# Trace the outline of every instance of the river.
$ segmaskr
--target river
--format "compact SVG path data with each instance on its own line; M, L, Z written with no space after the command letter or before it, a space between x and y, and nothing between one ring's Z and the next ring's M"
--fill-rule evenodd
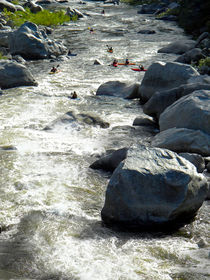
M0 235L0 279L83 280L207 280L210 276L208 268L209 254L208 245L209 232L208 213L209 207L206 201L199 211L195 221L170 235L161 234L117 232L104 226L101 222L100 212L103 206L106 188L110 175L92 170L88 167L96 158L107 150L119 148L136 143L149 144L152 135L143 130L135 130L131 128L134 118L144 116L140 105L137 100L127 100L110 97L99 97L95 95L97 88L106 81L117 80L125 82L141 82L144 74L132 71L130 66L109 67L114 58L122 62L127 58L134 62L141 63L147 68L155 61L173 61L176 55L156 53L158 49L170 42L186 38L182 30L172 22L157 21L151 16L137 14L137 8L125 4L115 5L92 1L82 3L72 1L67 4L91 15L72 23L54 29L54 37L63 41L78 56L65 58L58 62L44 61L34 61L27 64L38 83L38 87L23 87L6 90L0 98L0 146L15 146L16 150L0 150L0 224L5 230ZM110 124L110 128L89 125L82 122L56 123L51 130L43 130L46 126L67 112L95 114ZM61 72L55 75L48 74L51 67L58 64ZM155 34L138 34L139 29L155 29ZM78 92L79 100L73 100L69 98L72 91ZM114 50L112 55L105 50L107 44L112 46ZM99 59L104 65L93 65L95 59ZM101 10L105 8L105 15L101 15ZM90 27L94 29L93 33L89 32Z

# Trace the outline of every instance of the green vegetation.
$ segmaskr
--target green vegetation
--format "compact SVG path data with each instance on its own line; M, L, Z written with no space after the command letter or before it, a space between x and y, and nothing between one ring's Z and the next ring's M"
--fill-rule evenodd
M70 16L66 15L64 11L63 10L52 12L46 9L36 13L32 13L27 7L26 9L23 13L23 11L17 11L13 13L4 9L4 10L3 14L6 19L6 20L10 20L13 22L14 26L19 26L28 21L34 23L38 25L50 26L54 26L62 24L71 20L76 20L77 16L70 18Z
M179 8L176 8L172 9L168 9L164 12L157 15L156 18L160 18L164 16L172 15L177 16L179 15L180 9Z
M199 68L203 67L201 66L206 66L210 67L210 57L206 57L205 59L201 59L199 62Z
M5 57L0 51L0 60L7 59L6 55Z
M161 3L161 0L120 0L120 2L131 4L137 4L139 5L146 4Z

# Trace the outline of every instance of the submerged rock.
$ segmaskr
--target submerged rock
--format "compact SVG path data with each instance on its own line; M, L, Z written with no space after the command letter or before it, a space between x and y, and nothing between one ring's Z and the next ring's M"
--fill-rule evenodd
M135 98L137 97L138 87L140 85L136 84L130 84L118 81L110 81L101 85L98 89L96 93L96 95L103 95L112 96L130 99Z
M113 174L108 185L106 192L105 204L101 212L102 219L107 225L114 226L120 226L124 229L147 230L164 230L169 231L191 221L207 196L208 187L205 177L197 172L195 166L185 159L170 151L156 148L149 148L142 146L129 148L125 161L121 162Z

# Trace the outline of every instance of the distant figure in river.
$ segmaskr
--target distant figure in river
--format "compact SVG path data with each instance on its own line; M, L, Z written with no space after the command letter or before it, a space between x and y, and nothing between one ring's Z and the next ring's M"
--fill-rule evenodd
M77 93L74 91L71 95L71 99L77 99Z
M107 49L108 47L107 51L111 53L113 52L113 48L108 46L107 44Z
M105 10L103 9L101 13L101 14L105 14Z
M90 33L93 33L94 32L93 28L90 28Z
M112 64L112 66L117 67L118 66L118 62L115 58Z
M70 49L68 52L68 56L70 56L72 53Z
M125 65L129 65L129 63L130 63L128 59L125 60Z
M50 71L50 72L54 73L58 70L57 69L54 65L51 70Z
M139 69L142 71L144 71L144 67L141 63L139 66Z

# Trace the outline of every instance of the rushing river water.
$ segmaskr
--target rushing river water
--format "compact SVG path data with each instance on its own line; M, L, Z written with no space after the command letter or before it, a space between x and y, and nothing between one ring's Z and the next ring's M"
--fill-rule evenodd
M16 150L0 151L0 225L7 230L0 233L0 279L5 279L114 280L200 280L209 279L208 263L209 259L208 242L208 206L206 202L199 211L195 222L170 235L117 232L105 227L101 222L100 212L103 206L106 188L110 175L90 170L89 166L96 158L107 150L128 146L133 143L149 143L152 134L141 129L135 130L131 128L134 118L144 115L138 101L107 97L96 97L95 93L100 84L112 80L140 82L144 74L131 71L130 66L116 68L108 66L115 58L122 61L128 58L132 61L143 63L146 68L155 61L173 61L176 55L157 54L158 49L169 42L185 38L184 32L173 23L154 20L152 16L137 14L137 8L125 5L106 5L101 2L87 2L83 5L75 1L67 4L91 15L58 28L53 32L56 38L64 41L77 56L57 62L43 61L30 62L29 66L34 76L39 83L38 87L13 88L4 92L0 99L0 125L1 129L0 146L14 145ZM43 130L46 126L67 112L94 114L110 124L109 128L104 129L98 126L89 125L80 121L65 123L57 122L51 130ZM61 72L55 75L48 74L50 68L59 63ZM136 33L141 29L154 29L157 34L145 35ZM79 101L68 98L73 90L79 94ZM113 45L114 54L106 53L106 44ZM93 65L94 59L99 59L104 65ZM90 33L88 27L94 28L94 33ZM105 15L101 15L101 10L105 8Z

